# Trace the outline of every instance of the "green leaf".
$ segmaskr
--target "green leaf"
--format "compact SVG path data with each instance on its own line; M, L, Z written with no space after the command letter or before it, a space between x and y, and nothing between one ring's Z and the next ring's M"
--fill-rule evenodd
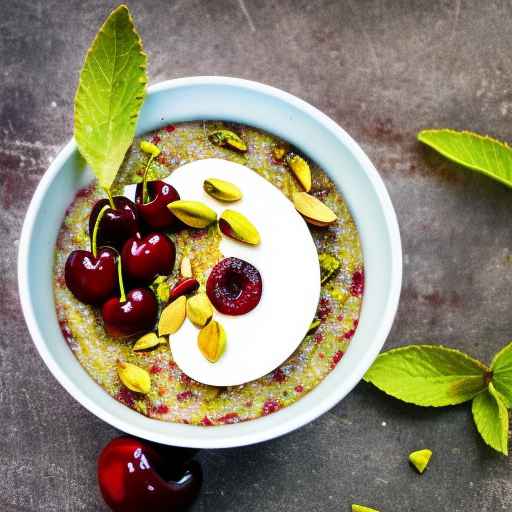
M493 373L492 378L492 382L495 388L502 396L505 403L508 408L512 408L512 343L511 342L496 354L491 364L491 369Z
M482 173L512 188L512 148L505 143L489 137L466 131L461 132L448 129L440 129L438 130L424 130L418 133L417 139L431 147L449 159L459 164Z
M486 388L485 376L489 371L487 367L478 361L459 351L438 345L410 345L388 351L380 355L363 378L388 394L400 400L422 406L444 406L458 404L469 400Z
M508 456L508 440L509 420L507 408L500 395L495 389L492 383L490 383L488 389L478 395L473 399L472 408L473 417L478 431L485 442L494 449L503 454Z
M74 135L81 153L93 170L102 188L109 190L122 163L126 153L133 140L139 112L144 100L147 80L146 69L147 57L143 51L142 42L134 26L129 10L124 4L113 11L96 36L85 58L75 99L75 118Z

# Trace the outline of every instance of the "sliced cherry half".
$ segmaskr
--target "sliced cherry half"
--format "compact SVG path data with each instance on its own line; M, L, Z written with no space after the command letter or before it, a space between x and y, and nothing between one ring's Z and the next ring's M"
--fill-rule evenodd
M80 250L73 251L68 257L66 262L64 271L66 284L68 288L78 300L84 303L94 305L99 305L113 294L117 284L116 269L116 258L119 256L115 250L107 247L97 249L97 239L98 227L109 206L105 206L100 211L92 233L91 240L92 251Z
M136 288L131 290L125 295L122 273L122 268L121 259L118 257L117 266L120 295L119 297L112 297L105 302L102 307L102 316L106 332L111 336L116 337L127 337L152 330L157 320L158 314L158 302L153 292L147 288Z
M109 206L105 213L98 230L98 245L108 245L120 250L127 239L135 235L139 230L139 220L136 205L129 199L123 196L116 196L111 199L101 199L93 207L89 220L89 230L91 238L98 215L105 205ZM113 209L112 205L116 206Z
M187 449L161 446L126 436L122 436L113 440L103 449L98 460L98 479L101 492L105 501L113 512L172 512L182 510L193 502L199 494L203 478L201 468L197 461L189 461L192 451Z
M151 233L144 237L138 235L127 240L124 245L121 253L121 257L125 273L130 282L141 284L149 284L159 275L170 275L174 267L176 250L174 244L165 234L159 233Z
M137 185L135 202L136 202L138 213L147 226L153 230L169 230L178 224L178 220L174 215L166 206L170 203L180 199L179 194L175 188L163 181L158 180L156 181L147 182L147 198L143 197L144 187L142 182Z
M262 279L258 270L251 264L243 260L234 257L230 257L220 261L214 266L207 281L206 288L207 295L214 306L219 312L229 315L241 315L247 313L256 307L261 299L262 289Z

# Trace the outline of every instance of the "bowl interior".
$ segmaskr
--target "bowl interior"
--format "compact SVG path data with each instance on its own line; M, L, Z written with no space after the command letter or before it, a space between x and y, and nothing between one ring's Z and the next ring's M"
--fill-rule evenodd
M365 266L365 291L359 326L346 354L336 368L319 386L294 404L266 417L244 423L208 428L167 423L142 416L113 399L94 382L80 365L63 339L56 316L52 288L52 274L54 246L65 211L77 192L91 177L72 140L61 151L40 182L27 213L20 242L18 272L21 302L29 330L42 357L59 382L80 402L92 412L118 429L145 438L170 445L209 448L239 446L270 439L290 431L314 419L337 403L357 384L380 351L391 326L398 304L402 270L400 238L395 214L387 192L376 170L358 145L335 123L315 108L293 96L268 86L239 79L215 77L195 77L164 82L151 87L140 117L137 132L141 134L169 123L205 119L219 119L243 123L271 132L295 145L327 171L345 198L357 225L362 243Z

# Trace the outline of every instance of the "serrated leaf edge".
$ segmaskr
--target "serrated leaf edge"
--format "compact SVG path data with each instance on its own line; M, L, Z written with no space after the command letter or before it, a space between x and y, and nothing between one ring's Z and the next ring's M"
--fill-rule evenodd
M142 38L136 30L134 20L128 7L126 4L121 4L113 10L106 19L96 34L90 46L87 51L83 60L79 78L78 86L75 94L73 106L74 124L74 137L78 144L76 134L77 118L78 120L77 112L78 96L81 88L82 76L87 60L99 38L101 33L105 34L105 29L111 17L119 11L126 10L131 26L132 33L134 34L140 47L139 54L145 57L144 64L138 66L142 71L147 71L147 55L144 49ZM144 85L144 89L142 95L136 97L137 102L136 107L136 111L130 115L130 126L136 125L147 91L147 81L148 83L147 73L145 73L139 78L139 82ZM107 191L115 180L117 173L120 169L117 169L113 179L109 187L104 187ZM129 149L129 144L125 152ZM82 155L86 161L85 155ZM95 174L95 170L91 167Z
M391 354L398 352L405 351L411 348L424 349L440 349L449 352L456 353L473 362L482 368L482 377L491 370L488 367L480 361L470 356L459 350L441 345L419 344L414 345L414 344L395 348L379 354L378 358L383 358ZM376 387L387 395L400 401L422 407L430 407L437 408L460 404L473 400L475 396L486 389L476 393L474 396L462 401L454 401L439 405L427 405L400 398L398 398L390 393L367 377L367 376L371 369L371 366L362 379L366 382L370 383ZM461 377L465 377L462 374Z
M494 387L491 382L487 388L473 398L472 409L472 414L475 426L483 441L490 447L502 454L506 456L508 455L509 418L509 416L506 404L501 397L501 395ZM504 447L503 450L491 445L484 437L475 418L474 401L481 393L485 393L488 392L496 401L498 405L498 411L502 432L502 438L501 440Z
M505 149L512 152L512 147L505 142L486 135L482 135L471 131L465 130L461 131L452 129L425 129L418 132L417 139L448 159L462 166L479 172L509 187L512 187L512 182L506 180L500 177L486 169L478 166L469 164L439 148L432 142L425 138L426 135L433 134L448 133L460 135L470 135L483 141L489 141L497 144L501 146Z
M510 342L497 352L494 356L491 362L491 370L495 371L495 365L497 360L501 355L509 350L512 350L512 342Z

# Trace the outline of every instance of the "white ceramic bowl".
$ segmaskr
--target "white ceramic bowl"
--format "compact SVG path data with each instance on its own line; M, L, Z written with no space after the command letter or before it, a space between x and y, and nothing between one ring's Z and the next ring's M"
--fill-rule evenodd
M311 105L283 91L254 82L229 77L191 77L163 82L150 87L138 124L138 135L170 123L204 119L236 121L268 131L294 144L329 173L346 200L357 225L362 243L365 268L365 291L358 329L343 359L321 384L294 404L266 417L242 423L209 428L167 423L145 417L116 401L92 380L72 353L62 336L56 316L52 287L52 271L55 241L66 209L90 175L83 172L84 165L73 139L63 148L42 178L31 201L24 223L19 246L18 275L21 302L27 325L39 353L54 376L71 395L90 411L111 425L127 433L165 444L202 448L222 448L246 445L271 439L291 431L315 419L345 397L360 380L380 351L392 325L400 295L402 268L401 242L395 212L382 180L367 156L352 138L332 120Z

